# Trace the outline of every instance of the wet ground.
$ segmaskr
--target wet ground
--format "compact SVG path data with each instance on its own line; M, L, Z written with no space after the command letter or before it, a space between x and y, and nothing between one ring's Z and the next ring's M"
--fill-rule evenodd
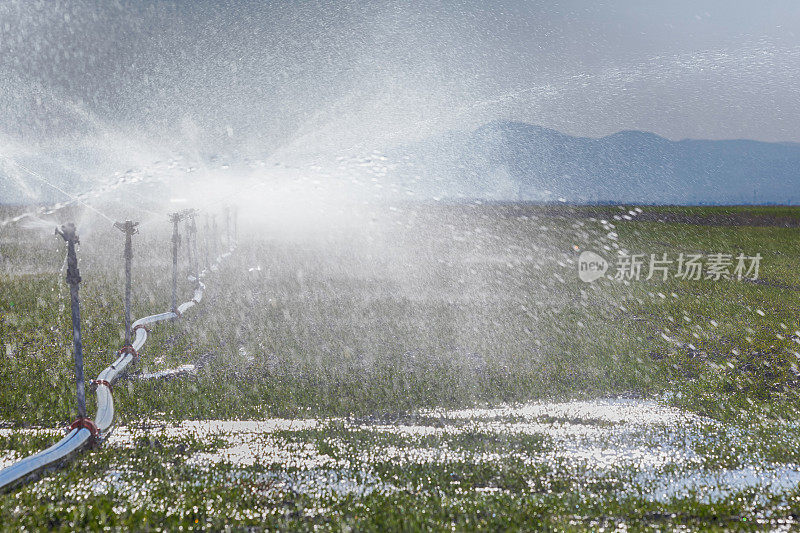
M685 498L704 503L718 503L751 490L763 500L794 490L800 482L800 465L776 461L747 451L755 437L740 427L727 427L721 423L648 400L618 398L560 403L534 403L461 410L418 411L392 419L279 419L228 421L143 422L117 427L104 448L114 454L146 443L167 459L191 470L196 483L206 482L209 475L222 484L251 484L266 492L303 494L314 497L362 497L375 492L385 494L413 490L396 475L386 476L386 463L410 470L426 465L445 471L488 467L502 470L511 464L545 468L547 472L559 471L584 484L587 497L600 497L597 481L605 480L602 498L637 498L664 503ZM74 489L81 493L129 495L126 505L134 507L148 503L147 492L160 481L130 464L114 461L101 476L78 482ZM463 490L478 493L510 492L506 482L488 479L485 483L464 483ZM55 435L54 430L2 430L3 437L16 433ZM0 467L12 462L18 455L7 451L0 453ZM58 478L43 478L35 491L43 491ZM166 446L176 446L178 457L165 452ZM530 478L526 481L532 488L543 480ZM460 484L457 475L450 484ZM175 486L177 492L187 488Z
M783 229L641 224L642 209L622 209L598 221L576 217L547 218L509 208L509 214L469 207L429 224L407 212L366 234L374 240L356 245L348 240L246 241L231 259L230 268L210 282L208 298L180 326L168 324L154 331L139 369L114 389L120 424L107 442L60 470L0 498L0 515L9 517L8 527L85 527L103 523L130 529L149 519L170 529L193 524L209 529L258 525L280 529L385 529L414 522L408 529L560 529L718 527L728 530L744 522L774 529L794 524L800 512L800 455L794 401L796 294L775 288L794 280L798 254L793 233ZM62 348L68 331L50 326L48 317L64 315L63 250L49 241L27 243L20 237L14 266L46 262L52 271L38 276L18 276L2 286L7 341L0 370L12 386L1 396L0 467L47 447L62 434L56 429L68 422L73 410L70 356ZM575 273L579 250L654 252L735 251L764 255L763 284L641 280L624 284L608 279L587 286ZM121 278L93 253L103 242L87 239L83 255L87 364L105 366L120 333L118 323ZM168 278L143 276L136 292L139 317L164 307ZM136 268L150 269L169 253L138 247ZM27 379L36 368L50 381Z

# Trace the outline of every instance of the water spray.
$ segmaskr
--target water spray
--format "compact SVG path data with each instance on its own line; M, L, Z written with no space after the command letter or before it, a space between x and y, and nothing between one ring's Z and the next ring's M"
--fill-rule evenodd
M132 247L132 236L139 231L135 228L140 223L127 220L123 223L117 222L113 225L125 234L125 246L124 250L126 283L125 286L125 300L124 304L125 322L125 347L131 346L131 315L130 311L131 291L131 265L133 256Z

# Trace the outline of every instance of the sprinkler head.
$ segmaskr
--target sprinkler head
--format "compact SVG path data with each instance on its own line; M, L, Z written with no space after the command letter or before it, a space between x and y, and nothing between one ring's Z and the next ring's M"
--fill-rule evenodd
M171 222L174 223L180 222L188 217L194 216L196 210L192 209L184 209L184 210L172 213L169 216Z
M67 242L71 242L74 244L79 244L79 236L78 238L76 227L74 223L70 222L63 225L55 230L55 234L60 236Z
M138 222L134 222L129 220L124 221L126 222L115 222L114 227L120 230L124 233L129 235L133 235L139 232L136 228L139 224Z

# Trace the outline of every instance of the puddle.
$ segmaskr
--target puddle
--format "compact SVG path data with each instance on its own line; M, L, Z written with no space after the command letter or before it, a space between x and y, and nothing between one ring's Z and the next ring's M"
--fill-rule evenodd
M141 380L162 379L176 377L191 373L192 373L196 370L196 366L193 364L185 364L175 368L152 372L145 372L134 375L135 379Z
M131 449L139 436L155 439L180 439L190 436L210 446L180 459L183 466L197 469L198 479L208 476L223 476L214 481L231 485L248 483L262 491L303 493L312 495L363 496L372 492L401 490L375 473L374 464L414 465L487 464L501 466L510 459L532 465L557 465L586 479L607 477L620 480L619 497L632 496L663 502L689 497L708 502L720 501L748 488L765 495L786 493L800 486L800 465L771 463L756 455L742 457L730 468L715 467L719 458L701 455L697 450L712 450L727 446L720 437L748 439L743 429L728 428L717 422L651 401L624 399L554 403L539 402L516 406L455 410L421 411L413 423L373 424L353 420L275 419L240 421L209 420L174 423L150 420L116 428L105 446ZM142 493L150 481L128 467L117 465L109 469L102 483L87 481L86 491L106 494L113 486L118 494ZM492 442L498 436L540 435L544 444L503 453L501 449L461 446L455 437L466 436L470 442ZM0 453L0 467L17 458L13 451ZM1 430L0 436L21 432L35 433L49 430ZM482 494L500 493L492 487L479 487ZM214 467L227 465L222 471Z

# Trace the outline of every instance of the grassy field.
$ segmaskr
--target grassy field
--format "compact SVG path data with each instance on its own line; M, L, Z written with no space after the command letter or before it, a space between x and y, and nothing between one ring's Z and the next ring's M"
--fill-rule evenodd
M402 529L670 529L682 526L757 529L791 525L800 511L800 488L789 473L796 469L799 397L797 284L800 245L785 220L800 218L800 208L604 208L463 205L446 207L405 206L310 232L247 234L220 271L208 277L206 299L182 321L157 327L143 351L140 367L114 390L120 426L107 443L35 483L1 496L2 528L187 528ZM0 380L0 465L49 445L74 415L68 293L62 277L63 243L49 231L0 229ZM122 339L121 238L114 230L83 231L80 258L87 376L93 376L110 362ZM612 280L616 259L625 255L762 254L759 280ZM152 224L134 239L134 317L168 309L169 245L166 225ZM596 251L611 263L608 277L588 284L578 279L578 256L584 250ZM189 363L198 366L194 373L175 379L141 379L136 376ZM255 430L237 420L261 421ZM190 295L190 283L182 281L181 294ZM745 224L719 223L739 217Z

